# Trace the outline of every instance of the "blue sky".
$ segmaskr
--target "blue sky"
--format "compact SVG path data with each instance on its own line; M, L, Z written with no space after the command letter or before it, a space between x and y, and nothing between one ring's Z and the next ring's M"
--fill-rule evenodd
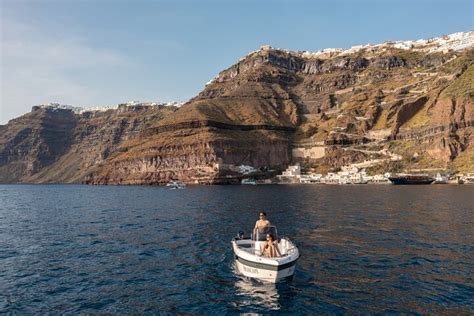
M426 38L474 29L474 5L472 0L392 1L164 1L138 0L44 0L1 0L1 93L0 124L29 111L34 104L53 102L85 106L114 104L128 100L159 101L186 100L202 90L206 82L250 51L258 49L261 44L270 44L275 47L313 51L330 47L348 47L359 44L378 43L387 40L402 40Z

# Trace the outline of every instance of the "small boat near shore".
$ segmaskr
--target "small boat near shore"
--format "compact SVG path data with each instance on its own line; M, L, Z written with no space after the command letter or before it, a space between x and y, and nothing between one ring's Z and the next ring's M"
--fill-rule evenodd
M448 183L448 179L447 177L442 175L439 173L438 172L433 183L434 184L446 184Z
M458 183L463 184L474 184L474 173L468 173L467 175L463 176L459 179Z
M241 182L242 185L255 185L257 184L255 180L250 178L246 179L242 179Z
M171 189L184 189L186 186L186 184L180 181L171 180L166 186Z
M278 238L277 231L275 226L270 226L261 232L257 232L256 236L245 238L242 231L231 241L235 257L235 263L238 271L245 276L269 282L275 282L293 275L295 270L296 263L299 258L299 253L298 249L295 245L289 238L285 237ZM266 257L262 255L261 248L266 243L266 234L271 234L275 239L275 243L281 255L276 257Z
M435 178L425 174L399 174L395 175L388 178L393 184L398 185L413 185L426 184L430 184L435 181Z

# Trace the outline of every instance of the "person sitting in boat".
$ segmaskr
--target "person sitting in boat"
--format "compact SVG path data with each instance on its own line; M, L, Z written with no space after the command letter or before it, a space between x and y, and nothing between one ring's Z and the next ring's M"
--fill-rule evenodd
M266 219L266 213L264 212L260 212L259 215L259 220L257 220L254 229L254 235L258 234L256 233L258 232L262 234L263 234L266 232L266 228L270 226L272 226L271 225L270 221Z
M272 234L267 234L266 239L267 239L265 243L262 247L262 248L261 252L263 256L268 257L274 257L281 256L280 252L276 243L275 242Z

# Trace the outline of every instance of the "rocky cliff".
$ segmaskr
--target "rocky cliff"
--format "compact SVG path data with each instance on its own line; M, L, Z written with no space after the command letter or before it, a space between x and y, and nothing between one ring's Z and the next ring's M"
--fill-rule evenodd
M93 172L117 150L123 142L129 139L136 139L151 124L174 112L176 107L130 107L100 112L88 112L77 114L71 110L45 107L33 107L32 112L10 121L7 125L3 126L0 135L0 182L82 182L89 173Z
M79 182L99 184L161 184L173 179L202 183L234 183L247 176L238 167L246 164L255 168L253 176L268 177L296 160L308 168L325 171L347 164L373 160L384 162L372 166L373 172L383 170L441 168L456 171L467 171L473 168L474 76L474 32L469 32L427 41L395 42L357 47L346 50L324 50L316 53L296 52L266 47L249 54L208 83L201 93L182 106L125 106L105 111L79 112L60 108L34 107L33 111L0 127L0 182ZM300 149L309 149L322 146L324 155L294 154ZM403 157L394 163L392 156Z

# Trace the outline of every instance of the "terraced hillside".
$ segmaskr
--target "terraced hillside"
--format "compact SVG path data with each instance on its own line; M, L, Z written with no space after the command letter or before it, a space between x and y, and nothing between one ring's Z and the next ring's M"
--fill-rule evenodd
M426 41L408 42L394 42L356 47L348 50L325 50L314 53L286 51L265 46L247 55L234 65L218 74L199 94L181 107L147 107L78 114L65 110L37 109L0 127L0 182L80 182L100 184L159 184L174 179L202 183L235 183L245 176L237 166L250 165L259 171L252 176L270 177L290 163L299 162L306 167L324 172L347 164L375 161L367 167L372 172L435 168L463 172L473 170L474 78L474 31Z

